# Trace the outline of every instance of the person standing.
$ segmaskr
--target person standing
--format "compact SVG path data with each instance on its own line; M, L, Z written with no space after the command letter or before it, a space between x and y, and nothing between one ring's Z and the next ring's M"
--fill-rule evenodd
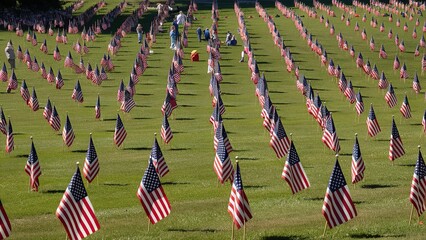
M177 34L175 30L175 27L173 26L171 26L171 29L169 35L170 35L170 39L171 43L170 48L174 50L176 49L176 44Z
M196 31L197 33L198 41L201 42L202 34L202 32L201 27L198 27Z
M142 41L143 33L143 29L141 24L138 24L136 30L138 37L138 43L141 43Z
M9 41L6 46L5 51L6 57L11 67L11 69L15 69L15 54L13 46L11 41Z
M184 25L186 21L186 15L182 13L184 12L180 11L176 18L177 24L180 25Z
M207 27L204 31L204 36L206 41L209 41L210 39L210 32L208 28Z

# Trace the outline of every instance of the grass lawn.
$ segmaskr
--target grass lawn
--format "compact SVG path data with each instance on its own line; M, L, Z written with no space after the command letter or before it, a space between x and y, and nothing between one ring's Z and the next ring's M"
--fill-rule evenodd
M6 94L6 83L0 84L0 104L12 123L15 137L15 150L8 154L3 149L0 155L0 198L13 226L10 239L59 239L65 237L65 231L54 214L78 162L83 165L91 132L100 162L100 174L86 188L102 229L87 239L225 239L231 236L231 219L227 211L231 184L218 185L213 168L215 153L213 147L213 131L209 118L213 110L208 88L210 79L207 69L206 41L198 42L195 30L199 27L206 28L211 26L211 6L199 4L200 10L194 14L198 18L189 30L189 47L185 48L184 69L179 85L178 105L169 121L174 137L169 145L160 144L170 171L161 181L172 208L169 216L148 229L148 221L136 195L150 155L154 134L160 132L162 121L161 107L164 101L168 70L173 57L168 33L159 34L148 59L149 66L141 77L134 98L137 105L129 114L122 113L116 95L121 79L127 84L139 48L136 32L122 38L122 47L112 59L115 68L101 86L95 86L81 74L75 72L52 59L56 35L36 34L39 44L34 47L23 37L18 37L12 32L0 31L0 47L11 39L15 48L19 45L56 74L59 68L65 81L64 88L57 90L37 73L28 70L23 63L17 62L16 74L19 84L25 79L30 90L35 86L41 108L45 106L48 96L57 109L63 126L68 113L76 136L74 143L70 148L64 146L60 131L54 132L42 115L42 109L33 113L19 95L19 89ZM341 10L334 7L337 17L328 19L350 44L381 71L385 71L387 78L393 84L399 103L390 110L384 100L385 90L378 90L377 81L367 77L356 66L349 53L339 49L336 40L318 19L309 18L304 11L293 9L302 17L305 27L321 43L335 63L340 65L357 92L359 88L364 98L365 111L358 119L355 109L338 90L336 79L329 76L317 57L299 35L292 20L283 17L273 5L264 5L274 21L286 45L290 48L297 65L332 113L341 147L339 160L349 186L358 214L356 218L326 233L327 238L342 239L349 238L424 239L424 225L418 223L415 215L411 227L408 223L411 207L409 200L410 187L418 152L417 146L426 147L426 138L422 130L421 121L426 106L424 89L419 95L412 91L412 77L418 72L421 85L426 86L425 77L421 75L421 56L413 58L413 52L421 37L424 17L420 17L417 39L412 39L411 34L416 20L402 19L399 29L385 17L374 17L387 28L383 33L369 25L372 15L367 13L367 22L360 21L364 10L357 10L361 17L351 19L351 27L340 21ZM293 140L312 187L294 195L281 176L285 158L278 160L269 144L270 137L262 125L261 110L246 62L239 64L242 42L237 33L238 23L231 3L220 1L219 38L223 41L228 30L237 35L238 47L222 46L220 63L224 80L221 84L222 98L226 108L223 118L233 150L231 158L239 157L244 188L254 217L246 225L247 239L302 239L321 238L325 221L321 213L324 196L335 161L334 153L321 142L322 130L306 110L305 99L296 88L294 73L287 72L279 50L274 44L265 22L258 15L253 4L241 6L260 71L265 73L272 101L277 109L287 133L293 133ZM132 0L122 16L118 17L111 30L97 36L95 42L87 42L90 52L82 58L86 64L99 65L113 32L138 5ZM42 170L39 192L28 192L28 177L23 170L30 150L30 136L33 137ZM365 180L355 186L351 186L351 157L355 133L358 134L362 155L366 165ZM387 159L393 114L407 154L392 163ZM382 131L375 139L368 137L365 123L370 103L372 102ZM117 112L121 117L128 134L123 147L117 148L112 141ZM71 48L81 34L68 34L68 44L58 44L63 60L70 50L75 62L79 62L79 55ZM392 70L393 58L397 54L401 62L407 64L409 77L406 82L399 79L399 73ZM404 40L407 52L398 53L393 39L386 38L389 27ZM80 80L84 96L84 103L78 104L70 99L76 80ZM413 112L411 119L403 119L399 110L406 92ZM95 120L94 109L98 93L101 99L102 120ZM155 11L151 9L140 21L147 29ZM97 18L112 9L120 1L114 0L98 12ZM356 21L367 33L367 40L363 41L359 32L353 31ZM388 59L378 59L378 49L382 43L386 47ZM200 62L189 61L190 52L195 49L200 53ZM45 38L50 53L45 55L38 49ZM377 46L374 52L369 51L369 40L373 35ZM95 0L87 0L78 14L94 4ZM408 33L401 30L406 20L409 27ZM243 230L238 230L235 237L242 240ZM317 10L319 16L328 17L324 11ZM0 54L0 64L6 61L4 54ZM169 29L171 22L167 21L163 29ZM5 142L5 135L0 135L0 142Z

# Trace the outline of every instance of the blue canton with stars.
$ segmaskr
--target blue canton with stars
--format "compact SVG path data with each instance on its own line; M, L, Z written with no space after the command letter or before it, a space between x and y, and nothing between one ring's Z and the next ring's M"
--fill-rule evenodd
M222 163L226 161L229 157L228 152L227 153L225 145L222 137L221 139L220 137L217 148L217 153L215 154L217 154L219 158Z
M356 162L357 161L358 161L361 155L360 146L359 148L358 138L356 138L355 143L353 149L353 154L352 154Z
M240 172L240 168L238 162L237 164L236 171L234 180L234 184L237 191L243 190L243 186L241 177Z
M415 169L415 174L419 177L417 178L421 179L426 177L426 166L421 153L419 150L419 154Z
M292 141L291 144L291 145L289 153L287 160L291 166L292 166L300 162L300 160L295 147Z
M156 137L154 140L154 144L152 148L151 154L151 158L158 160L162 158L163 156L161 150L159 146Z
M393 119L392 130L392 138L395 139L399 138L400 136L397 128L396 125L395 121Z
M330 179L328 188L329 188L331 192L333 192L347 185L343 174L340 166L338 161L337 159L331 176Z
M92 137L90 137L90 141L88 150L86 156L87 160L91 163L97 158L97 154L93 143Z
M28 162L31 164L33 164L38 161L38 157L34 146L34 143L32 143L31 150L30 154L28 158Z
M82 199L88 196L82 180L79 168L77 166L77 169L71 180L70 184L69 184L68 188L74 198L76 202L78 202Z
M148 193L150 193L160 187L161 185L158 175L156 172L152 162L152 160L150 160L149 163L148 168L147 168L143 177L142 182L144 186Z

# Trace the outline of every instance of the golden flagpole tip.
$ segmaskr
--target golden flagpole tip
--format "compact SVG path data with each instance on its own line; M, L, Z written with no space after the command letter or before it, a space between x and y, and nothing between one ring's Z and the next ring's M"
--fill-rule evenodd
M30 136L31 141L33 138L33 136Z
M240 157L236 156L235 159L236 159L236 163L240 162L239 161L238 158Z
M422 148L420 147L422 146L418 145L418 149Z
M335 157L338 158L339 156L339 154L336 154Z
M91 131L90 134L89 132L90 136L92 135Z
M359 133L355 133L355 136L359 135L357 134Z
M154 134L155 138L157 135L156 131Z
M77 167L79 164L79 162L76 162Z

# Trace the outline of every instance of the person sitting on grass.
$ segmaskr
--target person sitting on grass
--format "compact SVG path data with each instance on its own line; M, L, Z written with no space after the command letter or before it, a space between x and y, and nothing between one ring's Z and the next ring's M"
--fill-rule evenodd
M228 47L229 46L236 46L237 45L237 41L235 37L235 35L233 35L230 41L226 43Z

